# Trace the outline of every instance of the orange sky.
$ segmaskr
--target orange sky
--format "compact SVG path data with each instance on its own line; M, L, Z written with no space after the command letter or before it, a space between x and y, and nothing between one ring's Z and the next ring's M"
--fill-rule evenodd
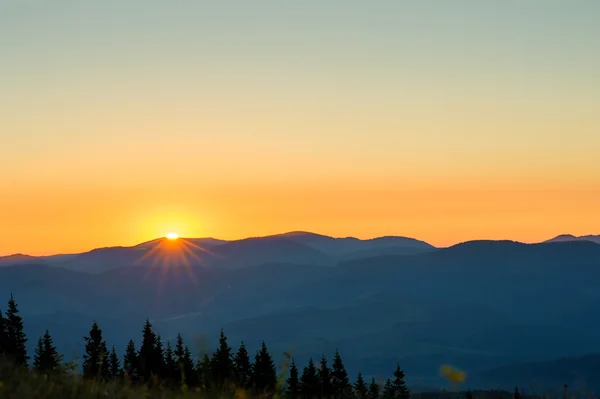
M134 244L175 231L181 236L210 236L227 239L303 230L338 236L406 235L441 246L478 238L540 241L562 233L600 234L600 74L599 2L578 3L577 8L561 1L484 3L474 1L468 8L434 1L405 2L345 3L343 7L324 1L237 3L235 8L220 2L189 2L175 5L163 2L73 2L58 0L33 6L15 2L0 13L0 38L12 38L3 42L0 74L0 255L15 253L45 254L83 251L102 246Z
M453 188L440 184L438 188L420 187L414 183L363 186L344 181L303 185L275 184L262 186L230 187L213 185L206 188L170 185L154 188L113 188L47 187L16 187L8 198L4 195L2 232L2 253L24 252L39 254L78 252L100 246L131 245L174 231L185 237L213 236L228 239L277 233L294 230L307 230L338 236L354 235L362 238L393 234L412 236L442 246L466 240L480 238L539 241L564 232L579 234L596 233L600 218L594 210L600 197L600 190L583 187L558 188L505 186L479 188L471 181L468 186Z

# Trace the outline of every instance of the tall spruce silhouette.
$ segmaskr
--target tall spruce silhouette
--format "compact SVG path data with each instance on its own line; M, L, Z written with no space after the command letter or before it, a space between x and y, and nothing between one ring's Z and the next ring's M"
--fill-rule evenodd
M385 383L383 389L383 391L381 397L383 399L394 399L395 397L395 392L391 379L388 378Z
M250 388L252 376L252 364L247 350L245 345L243 341L242 341L238 350L234 356L235 379L238 387L244 389Z
M521 399L521 397L518 387L515 387L515 389L513 395L513 399Z
M232 382L234 375L234 369L231 351L231 347L228 345L227 338L221 329L219 340L219 345L217 349L213 354L211 361L211 371L213 382L216 389L222 389L225 383Z
M332 397L334 393L331 370L328 366L327 359L324 353L321 358L317 373L319 381L320 390L319 397L326 398Z
M109 358L110 370L110 376L112 379L116 379L121 377L122 372L120 363L117 352L116 351L114 345L111 350Z
M352 392L352 387L350 383L348 375L338 350L336 349L334 356L332 367L332 373L331 371L333 389L335 393L335 397L340 398L345 398L351 396Z
M320 393L319 381L316 367L311 357L307 366L303 370L300 380L300 387L299 385L300 396L304 399L312 399L318 397Z
M43 367L42 362L44 358L44 349L42 337L39 337L37 343L34 354L33 364L33 368L35 371L42 372L44 371Z
M286 382L285 395L290 399L297 399L299 396L299 387L300 383L299 378L299 372L296 364L294 359L292 359L289 372L289 376Z
M83 377L87 379L103 379L108 376L109 364L109 356L107 348L102 336L102 331L96 322L94 322L88 336L83 338L86 342L85 349L85 353L83 357Z
M182 365L183 363L183 373L185 380L186 385L190 386L194 386L197 384L198 376L195 370L195 366L191 352L187 346L185 346L184 351L183 360Z
M355 384L354 385L354 389L355 397L358 399L366 399L367 397L368 392L367 387L364 380L361 372L359 372L357 376L357 379Z
M153 372L157 375L162 379L166 379L166 370L164 354L164 350L162 340L160 334L156 334L156 341L154 359L155 359L155 363Z
M212 381L211 362L209 355L205 353L199 363L198 372L202 386L206 392L210 392L213 387Z
M158 375L158 373L161 361L159 358L157 351L157 337L153 330L150 322L147 318L143 328L142 337L142 342L138 354L138 359L139 375L142 380L146 382L150 381L153 375Z
M4 320L5 328L5 354L17 365L27 366L29 358L26 347L27 339L23 326L23 320L19 313L18 306L11 293L8 303L8 307L6 311L6 316Z
M127 345L123 361L123 371L127 378L133 382L137 382L139 378L138 371L138 361L137 352L134 341L130 340Z
M178 385L185 382L184 361L185 349L183 340L182 335L178 333L176 341L175 351L174 352L174 356L176 361L177 369L177 377Z
M50 373L59 372L63 356L58 353L48 330L46 330L44 336L39 338L35 352L33 364L34 370L45 373Z
M256 393L258 394L267 393L271 393L275 388L277 381L276 367L264 341L262 341L260 350L256 353L252 376L252 384Z
M380 387L378 383L376 381L374 377L373 376L369 385L368 396L369 399L379 399L380 395Z
M394 392L394 397L402 399L410 399L410 393L405 382L405 376L404 371L400 367L398 363L397 366L393 374L394 378L392 382L392 388Z
M101 344L101 353L100 376L102 380L106 380L111 379L110 368L110 353L108 349L107 345L104 340Z
M171 346L169 342L167 342L164 358L165 360L165 379L168 385L172 387L177 386L179 377L178 372L179 368L173 351Z

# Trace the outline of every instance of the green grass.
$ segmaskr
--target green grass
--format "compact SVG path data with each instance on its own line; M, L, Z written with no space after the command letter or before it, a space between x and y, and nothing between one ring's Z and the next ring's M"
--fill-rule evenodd
M230 393L210 393L202 392L198 389L188 389L184 385L176 389L162 386L159 381L155 381L152 388L145 386L133 386L125 381L115 381L103 382L83 380L80 376L70 371L55 375L48 375L37 373L23 367L16 367L6 360L0 357L0 399L93 399L97 398L124 399L173 399L177 398L192 399L234 399L232 398L243 399L252 397L249 393L230 387L226 390ZM277 389L281 389L287 370L283 370L279 379ZM264 395L264 397L276 399L279 395Z

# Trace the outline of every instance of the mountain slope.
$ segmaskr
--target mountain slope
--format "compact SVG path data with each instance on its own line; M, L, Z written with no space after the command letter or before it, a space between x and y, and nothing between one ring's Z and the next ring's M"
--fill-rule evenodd
M549 240L545 241L545 243L559 242L580 241L590 241L595 243L600 244L600 235L592 235L576 236L569 234L563 234Z
M361 251L369 251L374 254L379 249L383 249L388 250L389 248L404 249L405 251L415 253L428 251L436 248L427 243L411 238L390 236L364 240L362 240L352 237L338 238L306 232L290 232L276 236L286 238L312 247L328 254L339 257L347 257L351 254L356 253L359 257Z

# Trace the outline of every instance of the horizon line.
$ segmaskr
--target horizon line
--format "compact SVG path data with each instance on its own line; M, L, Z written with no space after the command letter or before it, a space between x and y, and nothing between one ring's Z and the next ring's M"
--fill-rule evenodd
M477 241L510 241L525 244L537 244L542 243L562 237L572 237L578 239L588 237L600 237L600 234L591 234L576 235L569 233L562 233L540 241L523 241L507 238L500 239L474 238L457 242L444 246L436 246L425 240L403 235L396 235L390 234L375 236L367 238L360 238L352 235L342 236L337 236L325 234L302 230L293 230L280 233L242 237L233 239L222 239L210 236L196 237L180 237L177 239L186 240L197 240L201 239L222 241L225 242L233 242L254 239L282 236L293 234L309 234L337 239L356 239L361 241L365 241L391 237L410 239L426 243L437 249L448 248L457 245ZM94 247L90 249L74 252L35 254L20 252L5 254L0 254L0 259L15 256L46 257L76 255L107 248L131 248L167 238L163 236L147 240L131 245L107 245Z

